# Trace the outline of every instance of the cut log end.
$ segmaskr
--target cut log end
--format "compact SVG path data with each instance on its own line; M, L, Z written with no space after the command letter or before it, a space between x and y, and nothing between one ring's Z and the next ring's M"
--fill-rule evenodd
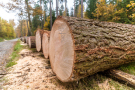
M44 32L42 39L42 45L44 57L47 59L49 58L49 45L50 33L51 32L48 31Z
M35 36L31 36L28 38L28 42L29 48L36 48L35 41Z
M36 33L36 48L39 53L41 50L41 38L40 31L39 29Z
M42 38L44 31L45 30L42 30L38 29L36 33L36 48L38 52L42 51Z
M63 82L75 81L88 76L96 73L102 71L119 66L123 64L129 63L135 61L135 43L134 34L135 26L131 25L114 23L103 22L86 19L73 17L58 17L55 21L52 28L50 37L49 54L51 65L52 68L57 77Z
M50 57L51 65L53 69L54 73L56 73L57 77L62 81L65 82L70 81L70 78L73 71L73 64L75 56L74 47L74 41L72 37L73 37L71 33L71 31L68 25L65 21L61 19L57 19L54 24L51 32L50 41L49 55Z

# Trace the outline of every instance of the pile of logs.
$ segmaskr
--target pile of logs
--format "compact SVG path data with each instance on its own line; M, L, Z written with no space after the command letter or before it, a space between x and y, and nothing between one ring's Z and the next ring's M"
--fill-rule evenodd
M20 39L25 42L26 41L30 48L34 48L36 45L36 48L38 52L42 51L44 55L45 58L50 58L51 66L53 71L56 75L58 79L64 82L76 81L80 79L96 73L98 72L107 70L116 67L120 66L120 65L132 62L135 62L135 34L134 36L135 30L135 25L117 23L109 22L96 21L91 19L87 19L72 17L63 17L59 16L55 21L52 28L51 32L49 31L37 29L36 36L24 37Z

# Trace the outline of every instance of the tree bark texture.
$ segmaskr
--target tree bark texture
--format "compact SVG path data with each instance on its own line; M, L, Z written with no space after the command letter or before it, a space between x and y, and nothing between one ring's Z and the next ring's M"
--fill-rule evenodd
M49 49L50 59L52 68L54 72L59 79L64 82L75 81L88 76L96 73L102 71L116 67L127 63L134 62L135 60L135 25L127 24L116 23L112 22L108 22L96 21L91 19L87 19L72 17L63 17L59 16L56 20L53 26L51 33L52 34L50 37L50 44L52 44L51 36L53 36L53 30L56 30L55 25L57 25L57 27L62 27L57 23L61 23L65 22L69 28L72 36L74 52L74 56L72 68L72 72L69 78L65 79L64 79L59 76L57 71L55 71L56 68L54 63L58 62L56 61L52 57L56 56L51 55L50 51L56 49ZM63 32L64 30L66 28L63 28ZM67 68L66 66L63 68Z
M35 40L35 36L30 36L29 39L29 45L28 43L29 47L30 48L36 48Z
M26 39L26 42L29 46L29 35Z

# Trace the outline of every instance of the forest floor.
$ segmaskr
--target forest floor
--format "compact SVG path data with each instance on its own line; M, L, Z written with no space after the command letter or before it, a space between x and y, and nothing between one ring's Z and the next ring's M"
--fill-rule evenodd
M26 46L24 48L20 53L19 52L20 56L19 60L16 61L17 64L9 68L8 69L7 75L4 76L3 81L5 82L3 85L3 90L135 90L134 88L127 86L127 83L121 84L123 83L114 80L109 77L106 76L102 73L98 73L94 75L87 77L76 82L62 83L64 82L59 81L55 75L52 71L50 64L49 59L45 59L42 53L37 52L36 49L27 49L29 48L25 45L27 44L21 44Z

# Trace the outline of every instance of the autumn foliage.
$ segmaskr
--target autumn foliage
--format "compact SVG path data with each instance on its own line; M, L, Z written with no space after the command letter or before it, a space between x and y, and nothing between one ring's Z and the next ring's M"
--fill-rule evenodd
M7 23L9 22L5 20L0 17L0 37L3 38L15 38L16 37L14 29L12 25L14 24L12 23Z

